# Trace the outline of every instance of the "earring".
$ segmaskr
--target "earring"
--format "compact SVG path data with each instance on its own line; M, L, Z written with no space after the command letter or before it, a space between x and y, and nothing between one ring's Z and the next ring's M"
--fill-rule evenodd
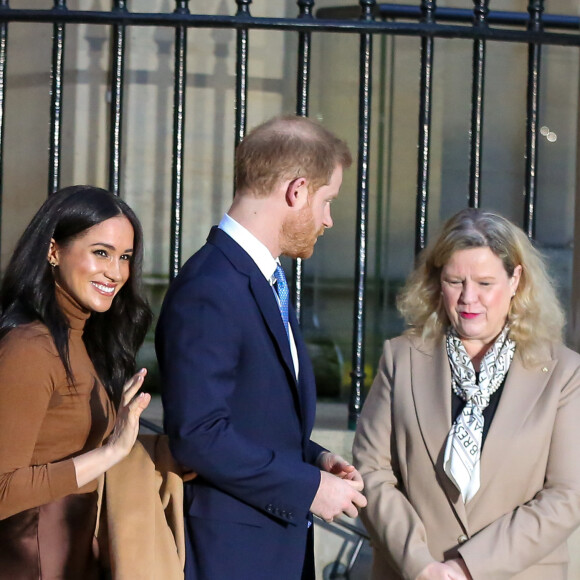
M50 267L54 269L57 265L55 262L49 261L49 263Z

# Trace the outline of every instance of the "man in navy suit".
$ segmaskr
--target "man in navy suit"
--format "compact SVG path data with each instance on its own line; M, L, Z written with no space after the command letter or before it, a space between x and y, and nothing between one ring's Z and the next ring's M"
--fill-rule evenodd
M356 518L357 508L366 506L361 475L349 463L310 440L316 407L314 375L292 307L286 328L280 309L285 281L276 278L279 255L310 258L318 236L333 225L329 206L339 193L343 169L352 164L347 145L315 121L299 117L277 117L257 127L248 134L236 150L236 191L233 204L217 227L212 228L206 244L186 263L167 293L157 327L156 345L163 381L165 424L174 458L199 475L185 487L185 519L187 538L186 578L209 580L296 580L314 578L312 513L328 521L341 514Z

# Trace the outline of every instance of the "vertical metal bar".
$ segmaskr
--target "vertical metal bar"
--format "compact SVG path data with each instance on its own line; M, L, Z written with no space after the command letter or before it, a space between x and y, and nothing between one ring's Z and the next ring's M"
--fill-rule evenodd
M311 32L305 31L299 31L297 92L297 107L296 109L297 115L308 116L309 102L309 89L310 73L311 51ZM312 19L312 13L314 5L314 0L296 0L299 7L299 18L304 19Z
M375 297L374 304L375 312L372 336L373 337L372 350L373 354L379 352L384 339L383 320L380 314L384 306L385 290L388 286L388 239L383 239L384 227L388 220L390 211L389 205L392 149L392 119L393 105L394 49L393 44L394 36L382 35L379 38L380 53L379 59L378 120L377 124L378 136L377 149L378 153L377 170L377 203L375 215L375 238L374 291Z
M576 351L580 351L580 116L577 115L576 122L576 171L574 207L573 249L572 264L572 285L571 290L570 313L567 326L567 344ZM580 78L578 78L576 102L577 102L577 110L580 109Z
M122 138L122 111L124 80L125 42L125 25L113 25L111 97L110 112L109 159L109 190L118 196L120 192L121 154ZM126 5L126 0L113 0L113 12L128 12Z
M528 49L527 115L526 128L525 204L524 219L524 230L530 239L535 238L536 214L538 149L538 137L540 89L541 43L530 43ZM529 20L527 30L537 32L542 31L542 15L544 8L544 0L530 0L528 6Z
M362 396L365 375L364 368L364 345L366 277L368 204L370 145L371 98L372 78L372 34L361 34L360 41L359 128L358 166L357 193L357 225L355 283L355 297L353 322L352 379L349 405L348 428L354 431L362 408ZM373 19L373 12L376 2L372 0L360 0L361 12L361 19L369 21Z
M247 116L247 94L248 72L249 42L249 33L247 27L242 27L237 29L236 82L235 124L235 146L237 146L243 138L246 132ZM242 21L246 18L250 16L250 5L253 0L236 0L238 7L236 17Z
M434 40L432 36L423 36L421 40L420 104L419 111L418 160L416 215L415 250L416 255L425 247L427 238L427 214L429 190L429 171L430 149L431 121L432 76L434 45ZM434 20L434 13L436 6L435 0L421 0L422 21L431 24Z
M4 164L4 145L5 123L6 81L7 59L8 24L5 20L0 22L0 235L1 233L2 215L4 174L3 170ZM8 0L0 0L0 8L8 8ZM1 249L1 235L0 236L0 251Z
M65 27L64 23L53 23L52 63L51 90L50 129L48 194L53 193L59 189L60 179L60 169L62 122L63 85L64 63ZM54 10L67 11L66 0L54 0Z
M181 266L183 189L184 157L185 113L186 100L187 52L187 29L184 25L175 28L175 46L173 130L172 171L172 195L170 257L170 268L169 275L170 281L176 277ZM188 0L176 0L176 7L174 13L179 14L189 14Z
M296 114L302 116L308 116L309 106L309 89L310 73L311 51L311 32L299 32L298 59L297 94L297 99ZM295 309L298 322L302 324L302 293L303 263L302 259L298 258L293 261L292 295L292 299ZM314 0L298 0L297 4L299 7L299 18L307 19L312 19L312 12L314 5Z
M480 207L481 183L482 130L484 101L484 88L486 44L484 39L476 39L473 45L473 65L472 98L471 133L470 162L469 197L469 207ZM474 0L474 26L484 28L488 26L487 21L489 0Z

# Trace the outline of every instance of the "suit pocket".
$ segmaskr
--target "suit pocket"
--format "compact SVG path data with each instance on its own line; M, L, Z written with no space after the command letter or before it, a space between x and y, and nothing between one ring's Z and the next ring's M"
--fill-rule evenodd
M211 520L229 522L261 527L271 522L271 520L266 514L262 514L259 510L235 498L216 489L203 486L196 486L192 500L187 510L188 515L194 517Z

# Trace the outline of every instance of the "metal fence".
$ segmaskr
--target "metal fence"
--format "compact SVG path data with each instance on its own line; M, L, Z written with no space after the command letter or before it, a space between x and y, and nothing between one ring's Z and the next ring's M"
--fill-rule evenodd
M126 0L113 0L109 11L69 10L66 0L55 0L52 9L22 9L9 6L9 0L0 0L0 208L2 191L5 114L6 77L10 22L46 23L53 26L48 194L59 188L61 170L64 55L67 25L81 23L108 26L111 31L110 107L108 156L109 160L108 178L110 190L119 195L122 171L123 125L127 27L169 27L175 30L174 55L171 241L169 279L176 275L181 264L183 228L182 222L188 30L192 28L230 29L236 32L235 144L243 138L247 124L249 47L253 30L262 29L292 31L298 35L296 94L296 114L309 115L311 47L312 32L357 35L360 39L357 179L357 223L354 286L352 358L352 380L349 411L349 427L354 429L362 406L365 359L365 328L369 194L370 140L373 121L371 117L373 41L377 35L421 37L421 48L418 63L421 72L418 123L418 163L416 209L415 253L426 245L429 201L430 151L433 77L435 73L433 56L438 38L459 38L473 40L473 56L469 174L469 206L480 206L486 69L486 47L489 42L521 43L528 46L527 100L523 105L527 108L524 203L522 210L524 229L532 239L535 233L537 197L539 107L541 95L541 58L543 45L580 46L580 17L544 14L544 0L529 0L527 11L520 13L490 10L490 0L476 0L470 9L439 8L434 0L424 0L413 5L383 4L370 0L362 0L356 5L316 10L314 0L297 0L295 17L265 18L252 16L252 0L236 0L235 13L231 15L192 14L188 0L175 0L172 13L151 13L130 11ZM293 299L300 319L302 290L302 263L297 259L293 269Z

